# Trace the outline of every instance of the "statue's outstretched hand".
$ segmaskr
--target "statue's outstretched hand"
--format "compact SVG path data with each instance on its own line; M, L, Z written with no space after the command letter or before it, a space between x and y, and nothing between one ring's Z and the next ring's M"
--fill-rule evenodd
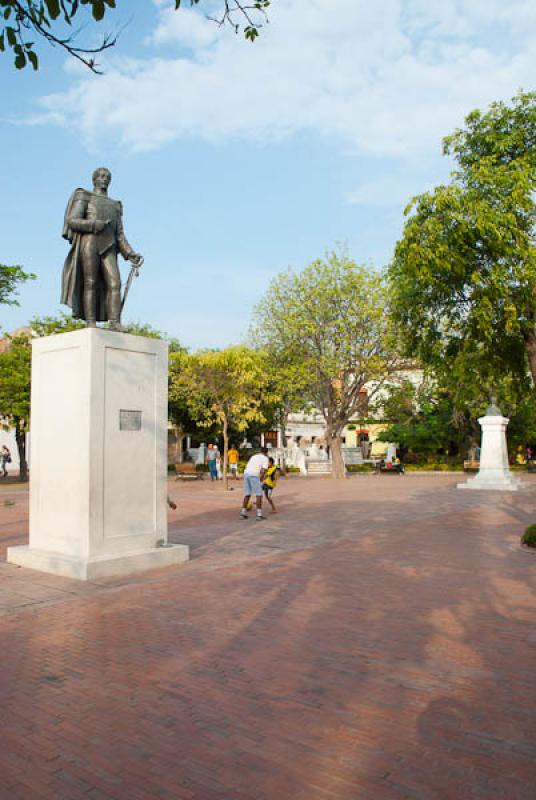
M133 253L128 256L128 260L134 264L136 266L140 266L143 262L143 258L141 254L137 253Z

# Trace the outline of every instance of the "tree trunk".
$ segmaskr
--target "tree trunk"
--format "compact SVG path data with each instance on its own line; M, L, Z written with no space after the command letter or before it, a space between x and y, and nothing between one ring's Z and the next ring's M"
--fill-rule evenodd
M288 412L284 411L286 412L282 412L279 426L281 431L281 443L283 448L287 448L287 441L286 432L288 417Z
M28 478L28 470L26 458L26 432L24 426L21 427L21 422L17 418L15 421L15 436L18 452L20 469L19 470L19 481L26 481Z
M223 467L223 482L224 490L228 490L228 437L228 423L227 418L228 417L224 416L223 423L223 436L224 444Z
M340 434L335 434L327 433L327 442L330 449L330 452L332 464L332 478L337 479L342 479L346 477L346 470L342 453L342 443Z
M529 366L533 381L534 388L536 385L536 329L525 333L524 335L525 347L527 354Z

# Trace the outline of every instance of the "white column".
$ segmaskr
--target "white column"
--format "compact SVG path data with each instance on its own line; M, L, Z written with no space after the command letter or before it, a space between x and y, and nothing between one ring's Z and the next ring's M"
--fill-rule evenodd
M31 413L32 441L32 467L30 475L30 546L8 548L7 561L23 566L85 580L109 575L122 574L188 560L188 548L181 545L167 546L167 345L162 341L95 328L81 330L38 339L33 342Z
M469 479L465 482L457 484L459 489L474 489L516 491L522 488L522 481L512 476L509 467L506 434L506 429L510 419L502 416L498 408L493 403L488 409L485 416L478 419L482 432L480 463L479 471L476 476Z

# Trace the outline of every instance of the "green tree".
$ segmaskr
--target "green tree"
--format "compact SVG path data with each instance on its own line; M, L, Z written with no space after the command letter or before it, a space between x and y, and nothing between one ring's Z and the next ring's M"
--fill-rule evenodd
M117 41L117 35L106 34L96 47L77 46L77 31L73 31L73 24L80 22L81 13L89 12L94 22L101 22L107 13L119 6L118 0L0 0L0 52L12 52L16 69L23 69L30 64L36 71L39 67L39 59L32 40L43 41L63 49L71 56L79 60L95 73L101 73L94 58L100 53L114 46ZM252 0L248 3L241 0L220 0L220 7L209 18L218 26L230 25L237 34L241 28L246 39L254 42L266 17L266 12L271 0ZM188 3L175 0L175 11ZM206 0L189 0L190 6L198 5Z
M35 279L35 275L31 273L27 273L19 266L9 266L0 264L0 304L11 305L20 305L16 297L17 293L17 287L28 280Z
M30 326L35 337L41 337L68 332L85 328L85 322L79 319L75 319L70 315L64 312L60 312L58 316L53 316L49 315L42 317L33 318L30 322Z
M185 352L185 349L178 339L174 337L171 337L166 333L154 328L149 324L137 321L137 322L124 323L124 331L133 335L145 336L145 337L165 340L168 344L170 353L175 352Z
M244 431L252 421L264 421L263 404L271 402L270 389L267 378L268 374L265 355L243 346L238 346L219 351L207 351L195 354L173 354L170 366L170 405L176 408L183 408L202 428L217 424L222 433L224 444L223 472L225 489L227 489L229 434L231 426L235 431Z
M381 410L381 415L390 425L377 436L380 441L395 442L406 449L412 454L421 456L441 453L449 455L456 455L467 436L465 417L456 413L451 396L447 390L437 385L436 381L427 379L417 386L406 380L397 385L391 386L378 405Z
M508 104L495 102L486 113L474 111L466 118L465 126L444 140L444 152L457 160L451 183L415 198L406 210L407 221L389 269L392 289L394 318L404 336L407 352L437 370L447 369L457 377L458 384L480 383L486 394L507 371L521 384L526 384L527 366L536 382L536 264L534 199L536 187L536 93L520 93Z
M434 454L466 456L469 450L480 442L481 434L478 418L484 414L490 402L479 381L463 379L463 387L458 376L445 369L435 374L425 374L421 383L413 386L408 380L393 386L383 395L375 410L380 412L381 417L390 423L388 428L379 435L379 440L397 442L406 447L412 454L424 456ZM495 399L502 413L510 419L508 430L508 445L511 457L531 443L536 443L536 395L531 391L530 380L527 375L524 383L506 373L496 379L494 386Z
M254 312L254 336L282 367L284 377L301 397L301 403L317 409L324 417L333 466L332 475L336 478L344 477L345 471L342 455L342 432L345 426L360 409L362 398L359 390L369 384L369 398L373 398L387 379L401 366L390 325L386 282L382 274L352 261L345 251L327 253L325 258L314 261L299 274L290 270L276 277Z

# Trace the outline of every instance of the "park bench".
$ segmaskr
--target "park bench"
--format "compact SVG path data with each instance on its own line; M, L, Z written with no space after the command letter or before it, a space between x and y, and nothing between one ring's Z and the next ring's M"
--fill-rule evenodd
M187 461L186 463L175 463L176 480L196 480L201 478L201 473L196 470L196 465Z
M480 467L480 462L477 460L467 459L469 460L464 460L463 465L464 472L465 471L478 471Z
M383 466L379 461L376 465L376 473L395 474L404 474L404 469L402 464L393 464L389 462L384 463Z

